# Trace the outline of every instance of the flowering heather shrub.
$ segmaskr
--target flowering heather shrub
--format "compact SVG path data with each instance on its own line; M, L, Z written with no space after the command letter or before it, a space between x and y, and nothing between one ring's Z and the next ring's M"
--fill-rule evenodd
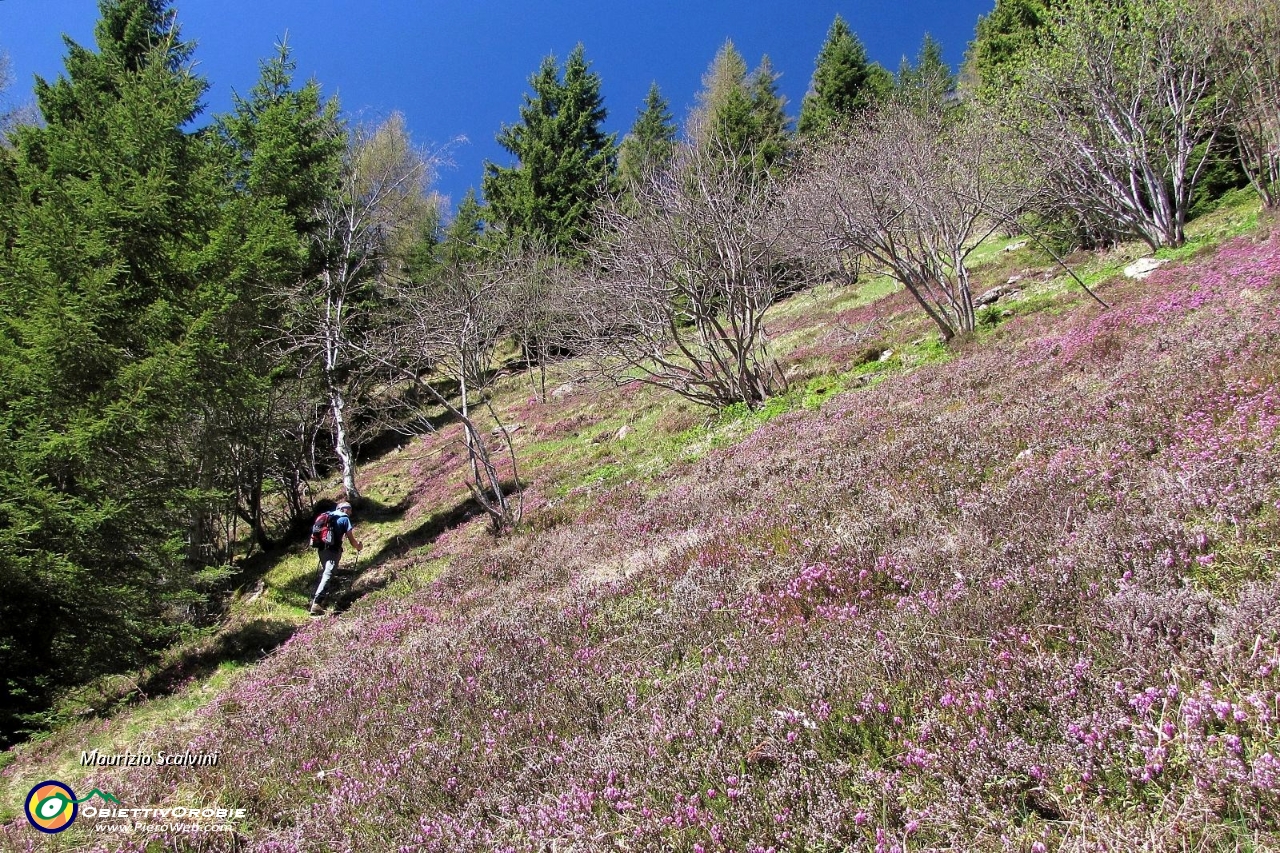
M308 626L202 714L193 734L159 735L162 749L222 750L223 762L201 771L198 797L251 811L238 838L202 838L198 849L270 851L868 851L949 850L1072 851L1273 849L1280 845L1280 577L1274 569L1280 510L1280 238L1234 242L1212 257L1112 290L1113 311L1016 318L945 366L932 366L770 421L740 444L673 467L663 482L614 486L574 522L505 540L484 551L458 551L443 577L405 600L358 604L340 620ZM191 784L189 773L158 768L152 775L104 772L92 782L130 802L156 801Z

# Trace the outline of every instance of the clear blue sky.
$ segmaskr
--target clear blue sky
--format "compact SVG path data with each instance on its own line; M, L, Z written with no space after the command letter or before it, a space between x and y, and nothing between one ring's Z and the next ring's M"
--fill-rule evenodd
M793 118L810 80L815 59L834 16L841 13L859 35L873 58L894 71L903 55L914 57L926 30L942 43L948 61L958 66L979 16L994 7L994 0L864 0L855 3L824 0L643 0L629 3L592 0L254 0L176 0L183 36L196 41L199 70L210 83L206 114L229 110L232 90L245 94L256 80L259 59L271 55L275 41L287 33L302 77L315 76L351 116L376 120L396 110L403 112L416 141L433 148L463 136L469 141L452 147L453 166L441 172L436 186L456 202L470 185L479 188L485 159L506 165L511 159L493 140L503 123L514 123L530 76L548 53L563 59L579 41L602 80L609 128L623 134L630 126L652 80L657 82L681 121L692 104L704 71L724 40L731 37L752 67L767 52L777 72ZM91 47L97 0L0 0L0 49L9 52L15 79L7 101L29 101L33 75L55 78L62 71L63 33Z

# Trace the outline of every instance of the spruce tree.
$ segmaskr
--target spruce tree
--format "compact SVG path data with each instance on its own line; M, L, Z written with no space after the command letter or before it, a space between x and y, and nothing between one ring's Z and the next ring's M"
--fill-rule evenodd
M668 102L662 96L655 81L649 89L643 109L639 113L630 133L625 137L619 150L618 163L619 178L626 185L633 185L649 171L666 163L674 152L677 130Z
M272 544L263 516L268 487L279 490L295 512L301 511L302 449L311 443L298 432L297 412L305 389L299 385L299 361L275 343L284 307L280 295L300 282L317 277L326 260L316 237L321 209L336 189L345 146L336 100L325 101L316 80L296 88L293 81L295 66L287 45L280 44L274 57L261 64L259 80L246 98L234 96L234 112L220 118L209 140L223 164L228 194L207 258L210 270L217 270L235 297L224 316L223 337L231 344L228 382L234 383L220 433L211 437L211 451L220 453L219 480L232 503L228 510L247 521L255 542L265 548Z
M785 99L777 90L777 76L768 57L764 56L759 66L749 75L744 60L731 41L725 41L703 78L703 89L698 96L698 103L690 119L689 135L700 147L713 149L739 160L749 159L755 169L768 168L784 155L789 145Z
M860 113L884 98L892 87L892 75L877 63L870 63L864 46L842 17L837 14L817 59L810 92L803 99L797 129L802 136L811 136L848 122Z
M434 222L424 221L406 255L401 277L415 286L432 286L434 281L448 269L464 269L473 267L484 259L489 249L484 223L485 211L478 199L474 188L469 188L451 220L442 225L438 217Z
M942 105L955 87L956 78L952 70L943 57L941 44L926 32L914 65L904 56L897 77L897 89L914 100L930 105Z
M345 145L336 99L324 100L318 81L312 80L297 88L293 83L296 64L286 43L280 43L275 56L261 64L259 79L246 99L234 95L234 112L219 119L220 134L234 156L229 179L251 201L282 213L290 233L288 251L306 256L294 259L299 265L282 276L301 277L314 274L322 260L312 255L314 241L310 238L318 228L318 211L335 191Z
M766 54L751 76L748 88L751 100L757 166L766 167L778 161L786 152L790 142L788 131L789 120L785 112L786 99L779 91L777 85L778 74L774 70L770 59Z
M453 218L445 229L444 238L440 247L440 256L445 263L461 266L479 263L485 255L484 236L484 208L477 199L474 189L468 189Z
M184 130L197 115L206 83L190 70L192 46L182 40L166 0L101 0L95 52L67 39L66 74L52 83L38 78L35 89L43 125L18 128L9 154L14 193L7 201L10 234L0 265L6 311L0 331L0 393L5 397L0 448L0 581L0 677L4 683L0 742L29 725L55 689L134 662L170 634L178 604L198 600L193 584L205 557L190 527L209 501L193 450L221 401L213 383L225 355L216 320L227 296L218 281L202 278L200 257L218 202L218 176L205 147Z
M544 241L574 255L588 238L588 227L594 205L614 174L617 150L614 135L602 130L607 113L602 101L600 76L591 71L580 43L566 60L562 77L554 57L548 56L530 80L533 93L525 96L520 123L504 127L496 140L519 161L509 168L486 162L483 192L493 219L511 238Z

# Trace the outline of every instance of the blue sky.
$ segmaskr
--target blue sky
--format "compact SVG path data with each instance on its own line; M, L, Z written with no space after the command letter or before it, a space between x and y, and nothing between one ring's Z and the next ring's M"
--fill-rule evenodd
M862 0L858 2L729 0L641 0L637 2L482 0L178 0L175 4L185 38L196 40L199 71L209 80L208 113L228 110L232 91L246 93L256 80L258 63L287 32L302 77L315 76L351 116L372 121L401 110L417 142L433 149L466 138L451 146L453 165L440 173L436 186L456 202L470 185L479 188L485 159L506 165L511 160L493 139L503 123L515 123L528 78L548 53L563 59L579 41L602 80L610 130L626 133L652 80L657 82L680 120L692 104L703 73L724 39L731 38L752 66L769 53L793 118L810 80L816 55L836 13L845 17L866 45L872 58L895 70L903 54L914 57L926 30L942 43L948 61L958 66L979 16L989 11L995 0ZM62 71L62 32L89 46L97 13L97 0L0 0L0 49L9 53L15 78L8 101L29 101L33 74L55 78Z

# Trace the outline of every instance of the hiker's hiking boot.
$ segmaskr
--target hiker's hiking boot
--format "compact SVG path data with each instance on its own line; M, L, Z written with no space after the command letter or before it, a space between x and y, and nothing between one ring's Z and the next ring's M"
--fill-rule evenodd
M317 602L313 601L310 605L309 612L311 616L323 616L324 612Z

